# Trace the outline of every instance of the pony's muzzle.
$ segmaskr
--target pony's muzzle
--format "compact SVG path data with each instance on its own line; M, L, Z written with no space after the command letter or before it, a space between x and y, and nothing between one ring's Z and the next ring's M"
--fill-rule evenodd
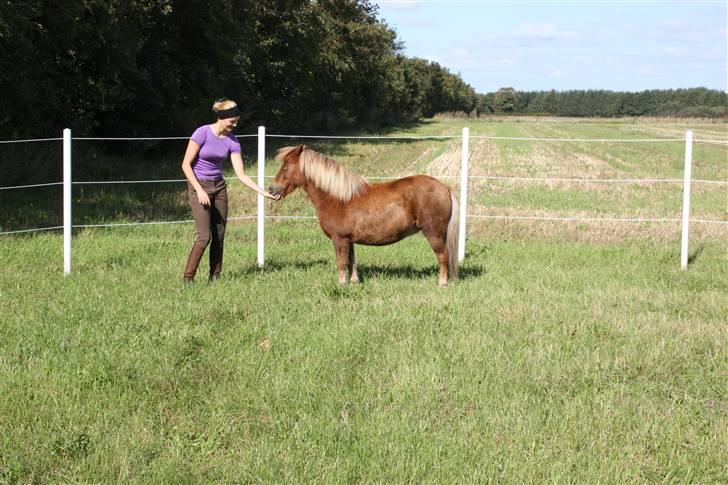
M284 186L273 183L274 184L271 184L268 190L268 192L274 195L281 195L282 198L285 194L284 193Z

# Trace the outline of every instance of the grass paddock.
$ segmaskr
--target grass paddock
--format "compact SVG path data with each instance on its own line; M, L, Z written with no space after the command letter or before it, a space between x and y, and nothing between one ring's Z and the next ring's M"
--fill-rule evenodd
M678 270L676 245L594 244L566 242L471 241L460 282L439 290L434 256L421 235L387 248L363 248L358 252L364 284L338 287L332 249L313 223L289 222L269 227L268 265L262 270L254 266L254 225L231 225L223 280L184 287L179 280L191 228L166 229L162 238L154 228L85 231L76 237L74 274L64 278L58 265L59 237L47 235L4 241L6 259L0 277L3 313L0 394L2 477L7 481L423 481L674 481L721 482L726 478L726 316L728 312L728 256L717 247L708 244L686 273Z
M383 248L357 247L362 285L337 286L333 249L314 221L271 221L266 228L266 266L256 267L255 224L237 221L227 228L224 278L210 285L204 282L205 260L196 284L183 286L180 275L192 240L192 224L76 230L72 275L62 275L62 240L58 233L1 237L0 285L0 482L434 482L725 483L728 479L725 457L728 440L728 250L722 229L695 229L689 270L679 271L679 226L639 224L611 227L593 223L471 221L462 278L445 289L438 289L436 259L421 234ZM668 216L681 207L660 191L621 205L611 197L582 197L561 186L546 187L547 197L514 185L474 187L474 211L490 209L615 214L630 211ZM435 143L413 157L414 145L400 145L404 159L390 168L376 148L344 145L338 158L371 161L371 172L361 165L354 168L362 174L447 166L448 146ZM510 174L536 172L533 149L499 147L476 151L474 170L482 174L497 166ZM651 164L678 173L665 151L637 156L649 168L630 167L636 152L589 155L604 163L601 170L652 173ZM536 124L500 121L482 125L482 131L597 130L590 125ZM696 169L700 177L721 179L725 169L717 152L704 148ZM720 187L709 188L695 209L706 218L724 218ZM310 213L309 203L299 196L270 207L271 213ZM249 212L248 194L231 183L235 215ZM459 130L457 122L435 122L421 129ZM622 123L617 131L647 130L650 126ZM579 166L577 157L566 160L565 174ZM551 146L549 152L578 153L569 147ZM560 172L547 162L538 174ZM131 215L105 216L123 223Z

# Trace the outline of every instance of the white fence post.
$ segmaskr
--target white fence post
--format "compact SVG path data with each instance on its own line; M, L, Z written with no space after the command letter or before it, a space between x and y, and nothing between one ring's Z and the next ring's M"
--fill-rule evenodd
M459 224L458 261L462 263L464 259L465 253L466 216L467 212L467 192L469 168L469 128L465 127L462 131L461 167L460 180L460 205Z
M264 253L265 249L264 234L265 208L264 199L263 195L257 194L257 261L258 267L264 267ZM260 188L265 188L265 126L259 126L258 129L258 184Z
M64 258L64 275L69 275L71 272L72 250L71 246L72 236L72 177L71 173L72 157L71 143L72 137L70 129L64 129L63 132L63 236Z
M685 151L684 172L683 197L682 226L681 249L681 270L687 269L688 263L689 227L690 209L691 187L692 150L693 138L693 132L689 129L686 133Z

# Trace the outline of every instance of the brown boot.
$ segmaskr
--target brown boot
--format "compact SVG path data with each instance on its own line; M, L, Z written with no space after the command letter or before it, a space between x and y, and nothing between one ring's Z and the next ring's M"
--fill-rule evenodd
M196 241L190 252L183 276L183 280L188 283L193 282L201 259L203 255L207 245L203 245Z

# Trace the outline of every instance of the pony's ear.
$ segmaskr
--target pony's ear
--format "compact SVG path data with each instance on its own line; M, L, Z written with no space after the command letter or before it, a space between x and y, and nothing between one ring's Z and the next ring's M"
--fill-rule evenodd
M302 144L299 144L295 151L296 155L300 155L304 149L305 150L307 148L306 145Z

